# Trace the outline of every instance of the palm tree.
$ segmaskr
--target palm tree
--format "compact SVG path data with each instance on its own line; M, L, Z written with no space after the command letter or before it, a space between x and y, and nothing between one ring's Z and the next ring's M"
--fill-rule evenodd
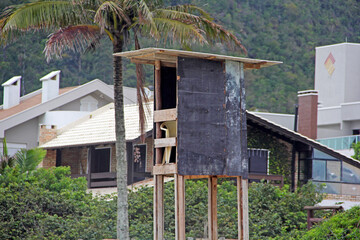
M158 40L162 39L168 42L179 42L183 47L188 47L195 43L205 44L217 42L227 43L240 48L246 53L245 49L237 38L221 26L215 23L208 13L195 6L189 5L174 6L166 8L161 8L161 0L34 0L30 3L17 5L6 8L0 18L0 27L1 39L4 44L22 32L43 29L54 32L49 36L44 52L48 60L53 56L60 57L66 50L83 51L97 46L101 37L106 36L112 41L114 53L123 51L124 46L133 39L136 49L140 48L138 37L142 35ZM118 191L118 204L117 235L118 239L128 239L127 186L127 165L125 157L125 135L123 105L122 59L114 56L113 60L114 74L114 94L116 134L117 181ZM142 97L146 95L141 92L142 81L138 79L138 103L142 105ZM137 77L142 76L142 69L137 65Z
M6 140L6 138L4 138L3 141L3 151L1 155L0 156L0 176L3 173L6 167L10 167L10 168L15 166L15 159L13 157L9 156L8 151Z

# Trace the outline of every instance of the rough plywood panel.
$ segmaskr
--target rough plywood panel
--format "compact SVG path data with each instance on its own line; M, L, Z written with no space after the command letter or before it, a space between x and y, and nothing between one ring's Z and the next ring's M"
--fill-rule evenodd
M245 95L244 80L241 71L241 63L227 60L225 65L226 71L226 124L228 132L227 137L227 145L226 150L227 154L226 159L226 170L225 174L231 176L242 176L247 178L248 168L247 146L246 121L246 114Z
M178 82L178 171L180 175L223 175L226 167L226 156L227 132L225 122L225 79L224 66L222 62L199 59L184 58L178 57L178 75L180 78Z

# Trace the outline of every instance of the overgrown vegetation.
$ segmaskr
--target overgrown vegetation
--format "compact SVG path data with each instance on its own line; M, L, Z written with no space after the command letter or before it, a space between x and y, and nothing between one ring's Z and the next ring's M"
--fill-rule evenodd
M338 214L323 222L318 226L312 229L301 237L303 240L324 239L328 240L347 239L352 239L356 240L360 239L360 207L356 206L344 212Z
M39 169L25 173L20 171L18 167L7 167L0 177L0 239L93 239L116 238L116 196L100 197L95 197L86 192L86 182L84 178L73 179L69 178L70 170L67 166L49 169ZM294 193L289 192L287 186L282 189L265 183L253 183L249 189L250 229L250 239L268 239L280 236L290 236L298 229L302 230L306 228L306 212L302 210L304 205L313 205L321 200L321 195L318 195L314 185L307 184ZM207 180L187 180L186 185L186 231L188 237L205 237L207 233ZM129 208L130 234L132 239L153 239L153 223L152 219L153 189L149 187L143 187L129 193ZM236 189L235 182L231 181L220 181L218 192L218 207L219 235L228 238L236 238L237 231ZM165 239L174 239L174 182L167 182L165 186Z

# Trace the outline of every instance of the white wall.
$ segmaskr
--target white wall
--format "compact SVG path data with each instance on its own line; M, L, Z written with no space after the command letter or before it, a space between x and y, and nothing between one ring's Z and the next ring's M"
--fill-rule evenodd
M287 128L291 130L294 130L294 124L295 116L292 114L281 114L275 113L257 112L250 112L252 113L268 120L282 126Z
M46 113L39 117L39 125L55 125L57 129L59 129L75 121L88 114L90 114L88 112L74 111L49 111L51 112L46 112Z
M9 129L5 131L5 136L8 143L11 143L26 144L27 148L33 148L38 146L38 135L39 129L38 122L38 118L35 118Z

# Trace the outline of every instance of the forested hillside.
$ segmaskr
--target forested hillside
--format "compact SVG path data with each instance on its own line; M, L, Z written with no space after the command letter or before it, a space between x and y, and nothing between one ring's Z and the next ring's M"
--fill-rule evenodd
M314 64L315 47L318 46L343 42L360 42L360 14L359 3L355 0L338 1L334 0L263 0L254 1L248 0L195 0L189 1L164 0L164 5L171 5L186 3L194 4L206 10L220 23L237 35L242 41L248 51L247 57L283 61L284 64L266 69L247 72L246 76L248 109L257 109L275 112L293 112L297 91L313 88ZM62 86L77 85L98 78L108 83L112 83L112 51L110 42L104 40L98 50L83 54L77 54L69 53L59 60L55 59L47 63L42 52L45 44L48 33L41 32L34 34L29 34L19 37L16 42L10 44L0 50L0 82L3 82L15 75L22 75L25 83L23 91L27 93L39 88L40 84L39 78L51 71L57 69L62 70ZM125 84L129 86L135 86L135 66L129 63L125 63ZM197 50L226 54L239 55L235 52L232 52L221 46L217 45L216 47L193 47ZM21 2L17 0L1 0L0 9L8 5ZM154 43L148 40L142 40L142 47L154 46ZM147 82L151 84L151 71L148 71Z

